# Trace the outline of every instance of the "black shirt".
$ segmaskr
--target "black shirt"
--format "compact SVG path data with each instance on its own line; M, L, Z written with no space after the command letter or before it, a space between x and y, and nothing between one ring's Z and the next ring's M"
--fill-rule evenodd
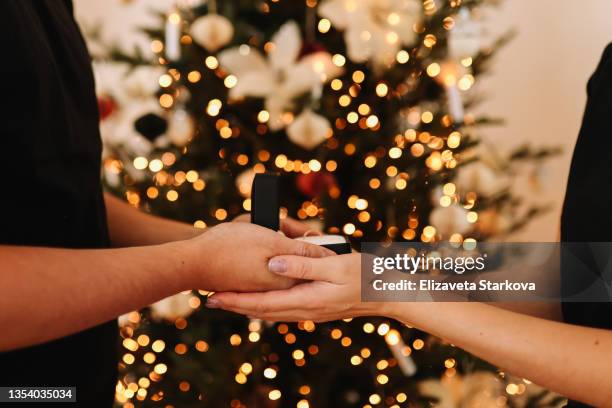
M100 178L101 143L98 126L98 112L90 60L83 38L73 17L71 3L61 0L1 0L0 5L0 49L2 53L0 68L0 146L0 244L76 248L102 248L110 246ZM15 351L0 353L0 386L76 386L79 407L112 406L117 364L117 322L112 321L107 323L55 341ZM20 270L0 270L4 274L18 274Z
M612 125L612 43L606 49L596 70L589 80L587 87L588 98L582 124L573 155L561 222L561 241L566 242L612 242ZM563 303L563 312L565 321L574 324L612 330L612 303ZM568 270L562 269L562 280L584 288L591 285L590 278L575 276ZM595 256L585 245L584 249L578 249L580 259L588 265L592 265L592 270L597 270ZM570 402L569 407L583 407L587 405Z

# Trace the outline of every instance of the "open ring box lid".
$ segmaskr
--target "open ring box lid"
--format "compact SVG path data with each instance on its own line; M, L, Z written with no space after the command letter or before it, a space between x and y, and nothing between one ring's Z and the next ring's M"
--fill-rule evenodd
M271 173L259 173L255 175L252 187L251 204L252 202L252 223L277 231L280 229L280 224L279 213L280 207L279 200L280 196L279 181L279 176ZM346 254L351 252L350 244L347 238L341 235L322 235L318 236L306 236L295 239L302 241L325 247L333 251L338 254Z

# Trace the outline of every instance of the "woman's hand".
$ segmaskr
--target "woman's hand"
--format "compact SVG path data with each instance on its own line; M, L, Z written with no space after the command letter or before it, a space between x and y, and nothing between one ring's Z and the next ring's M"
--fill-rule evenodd
M310 281L295 285L289 289L272 291L264 293L242 293L228 292L214 294L207 302L207 307L220 308L270 321L296 321L300 320L327 321L358 316L381 314L384 304L371 302L361 303L360 267L361 254L351 254L321 258L308 258L297 256L279 256L270 260L268 269L276 274L289 278Z
M314 259L291 256L280 256L272 259L268 267L277 274L296 279L307 279L312 281L298 284L288 289L261 293L217 293L209 299L207 306L220 308L272 321L291 321L304 320L325 321L364 315L379 315L389 317L442 338L520 377L527 378L536 383L574 399L599 407L612 407L612 382L608 374L612 353L612 331L565 324L519 314L481 303L467 302L433 302L361 303L360 298L360 254L352 254ZM559 365L551 368L551 361L562 361Z

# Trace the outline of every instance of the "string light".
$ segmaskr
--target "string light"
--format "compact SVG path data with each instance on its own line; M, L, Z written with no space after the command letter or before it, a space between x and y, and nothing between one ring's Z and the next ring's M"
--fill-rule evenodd
M332 63L338 67L342 67L344 66L346 62L346 58L343 55L339 54L334 54L332 58Z
M326 33L330 30L331 26L331 22L327 19L323 18L324 19L319 20L318 27L318 31L322 33Z
M388 86L384 83L378 83L375 90L376 94L380 97L383 97L387 95L388 91Z
M217 59L213 56L207 56L205 60L205 64L209 69L213 70L219 67L219 63Z
M187 77L189 82L194 83L196 83L200 81L201 77L202 77L200 72L195 70L189 72Z
M228 88L232 88L236 86L238 81L236 76L232 75L228 75L224 80L224 85Z
M410 58L409 53L405 50L401 50L397 52L396 57L396 61L401 64L404 64L408 62Z
M161 75L158 82L161 87L168 87L172 84L173 80L173 79L170 75L166 74Z

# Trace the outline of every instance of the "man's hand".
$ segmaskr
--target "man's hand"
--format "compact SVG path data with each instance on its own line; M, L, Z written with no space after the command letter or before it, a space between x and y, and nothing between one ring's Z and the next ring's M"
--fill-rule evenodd
M193 287L216 291L234 291L239 292L281 289L293 286L297 281L291 277L274 274L268 270L268 260L279 255L289 255L310 258L317 258L336 254L326 248L291 239L263 227L242 222L220 224L211 228L204 234L184 242L188 266L186 264L187 280Z
M290 217L280 218L280 229L287 237L292 238L296 238L304 236L308 233L310 235L321 235L320 231L312 229L312 227L305 223L297 220ZM233 219L233 222L242 222L251 223L251 214L243 214Z
M360 299L360 254L354 253L317 259L294 256L278 256L269 261L269 270L287 278L311 281L298 284L286 290L277 290L264 293L242 293L228 292L215 294L207 302L208 307L224 309L270 321L297 321L301 320L328 321L351 317L380 314L381 303L362 303Z

